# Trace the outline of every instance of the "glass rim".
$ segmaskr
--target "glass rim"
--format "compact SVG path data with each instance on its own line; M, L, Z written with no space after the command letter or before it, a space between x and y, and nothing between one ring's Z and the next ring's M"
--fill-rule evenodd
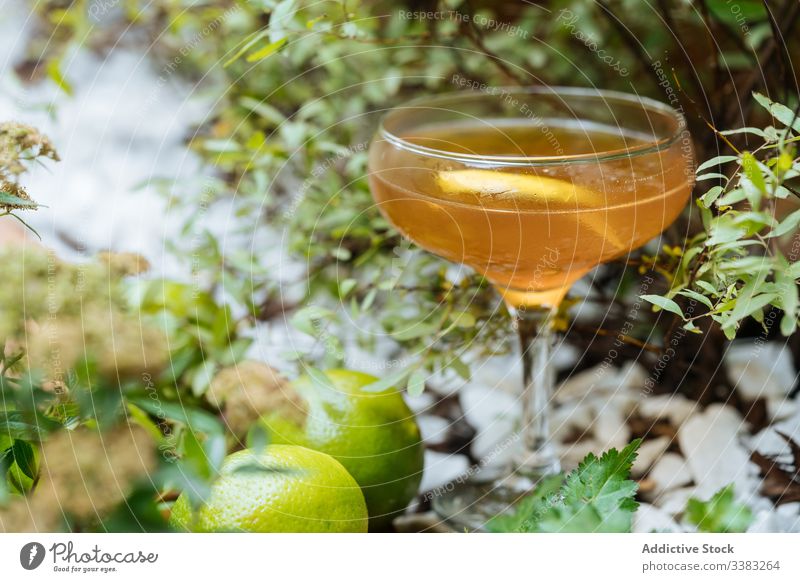
M397 147L425 156L441 158L471 164L477 163L512 166L535 166L606 161L636 157L665 150L673 145L686 130L687 126L684 115L669 105L648 97L619 91L577 87L540 85L525 87L496 87L493 93L472 90L464 91L454 91L428 96L417 97L392 108L381 117L378 134ZM590 153L535 156L513 155L487 155L458 153L412 143L386 129L386 121L391 117L409 109L438 109L437 104L457 100L499 98L509 94L565 96L570 97L596 97L604 102L615 101L638 106L645 110L649 110L675 121L675 128L668 137L654 139L631 147Z

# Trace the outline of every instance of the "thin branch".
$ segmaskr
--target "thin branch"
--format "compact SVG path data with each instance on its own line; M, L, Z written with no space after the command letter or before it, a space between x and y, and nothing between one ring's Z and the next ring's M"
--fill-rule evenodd
M475 27L474 19L470 19L469 23L462 21L460 25L461 29L477 48L487 57L510 79L519 84L524 85L532 83L532 77L524 77L517 75L516 71L511 68L503 58L496 54L486 46L480 30Z
M603 337L614 337L625 344L657 354L661 353L662 348L658 346L641 341L633 337L614 331L576 324L572 324L572 329L582 333L592 334Z
M673 17L667 0L657 0L662 17L668 28L672 33L679 46L684 47L688 45L683 39L679 31L679 27ZM717 80L718 80L720 67L719 60L719 52L716 48L713 37L709 36L709 49L715 57L715 65L714 69L715 85L718 85ZM698 95L703 95L705 91L697 74L690 74L689 76L694 89Z

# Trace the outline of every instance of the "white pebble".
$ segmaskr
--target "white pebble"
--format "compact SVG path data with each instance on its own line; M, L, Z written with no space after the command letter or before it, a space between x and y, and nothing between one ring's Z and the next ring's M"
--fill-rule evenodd
M557 402L567 402L571 400L581 400L592 394L595 389L600 388L603 377L600 373L600 369L596 367L572 375L559 386L555 393L555 398ZM606 371L606 373L613 373L613 371Z
M739 431L745 426L741 416L733 409L725 405L713 404L701 413L694 414L679 428L678 439L681 450L686 458L689 470L698 488L698 492L704 499L709 497L728 484L735 483L738 494L752 494L752 480L748 478L752 471L748 453L739 441Z
M676 517L681 516L685 511L689 498L696 497L694 486L689 486L670 490L656 497L653 501L654 504L669 514Z
M417 417L417 421L424 443L431 445L440 444L446 440L447 434L450 424L448 420L441 417L430 415L421 415Z
M479 431L492 427L500 419L517 419L520 414L520 400L501 390L488 388L476 385L468 385L463 388L460 394L460 400L463 411L469 424Z
M787 443L776 431L773 427L766 427L757 434L749 439L748 443L751 450L757 451L763 455L770 457L779 456L789 457L790 453L790 449ZM786 458L787 462L791 459Z
M428 450L424 456L424 469L423 478L419 490L422 492L426 492L446 484L461 476L467 475L469 466L469 462L466 456L462 455L440 453Z
M747 533L775 533L779 532L779 525L774 512L768 511L761 511L755 514L753 521L747 529Z
M654 395L643 398L640 402L638 408L639 413L643 416L652 419L668 419L674 426L680 426L692 413L696 411L698 404L679 394Z
M636 533L665 532L680 532L681 528L668 513L654 506L647 503L640 503L638 509L634 515L632 531Z
M781 531L792 533L800 533L800 502L795 502L791 503L788 503L778 506L776 510L777 518L781 525Z
M654 463L665 453L671 442L670 436L662 436L656 438L647 440L642 443L638 450L638 454L631 471L632 476L636 478L640 477L646 473Z
M515 452L521 445L521 440L514 432L514 423L507 419L501 419L494 423L491 429L482 431L476 435L472 442L472 454L480 461L482 466L486 468L495 468L507 466Z
M738 392L748 400L754 400L760 397L773 398L781 398L789 392L794 384L796 373L793 366L791 354L787 348L777 342L760 343L737 341L728 350L725 357L729 376L732 380Z
M798 411L798 405L796 401L783 398L771 398L767 400L767 409L768 415L772 422L775 422L788 419L795 415Z
M662 493L666 491L687 485L692 482L692 475L683 457L675 453L666 453L655 463L648 476L656 485L655 493Z
M609 403L597 411L597 415L592 425L594 440L599 443L602 451L612 448L619 449L623 447L630 441L631 433L630 427L626 424L626 416L616 407Z
M555 440L560 441L574 431L588 431L592 419L591 410L587 403L579 401L571 401L555 407L552 411L550 420L551 434Z
M405 400L411 410L417 414L428 411L435 405L435 397L430 391L426 391L421 394L416 396L410 396L404 391L404 396Z

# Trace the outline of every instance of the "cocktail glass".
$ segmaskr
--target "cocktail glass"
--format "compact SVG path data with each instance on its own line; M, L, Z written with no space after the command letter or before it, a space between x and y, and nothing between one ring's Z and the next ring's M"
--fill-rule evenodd
M369 180L374 198L384 216L407 238L436 255L471 266L490 280L505 300L519 338L523 369L521 445L507 473L487 481L480 473L449 494L434 497L434 509L456 528L481 529L490 517L507 511L545 476L558 472L561 464L549 434L548 413L554 380L551 361L553 315L572 284L599 264L625 255L663 232L683 210L693 185L693 150L682 114L655 100L617 92L577 88L533 87L455 93L418 99L391 110L384 118L369 151Z

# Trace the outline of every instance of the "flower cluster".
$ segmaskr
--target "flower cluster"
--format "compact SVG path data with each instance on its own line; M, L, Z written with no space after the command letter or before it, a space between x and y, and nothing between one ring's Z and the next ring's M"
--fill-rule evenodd
M136 377L146 372L155 375L165 366L167 357L166 339L158 329L148 324L128 308L122 279L99 264L68 264L58 259L50 252L29 249L22 253L17 250L0 251L0 260L7 280L0 291L0 302L4 307L0 319L0 339L26 353L27 369L41 371L48 379L59 380L71 369L88 360L93 362L101 376L115 381Z
M238 435L245 433L255 420L268 411L279 413L282 417L294 420L302 420L305 415L305 402L274 369L263 363L254 361L243 361L234 366L222 369L212 380L207 395L208 400L220 409L231 432Z
M5 509L0 509L0 532L60 531L70 522L88 523L102 516L126 498L134 483L146 478L154 469L156 462L152 440L145 430L135 425L121 425L103 433L84 428L60 431L46 442L42 447L38 486L28 497L19 497Z

